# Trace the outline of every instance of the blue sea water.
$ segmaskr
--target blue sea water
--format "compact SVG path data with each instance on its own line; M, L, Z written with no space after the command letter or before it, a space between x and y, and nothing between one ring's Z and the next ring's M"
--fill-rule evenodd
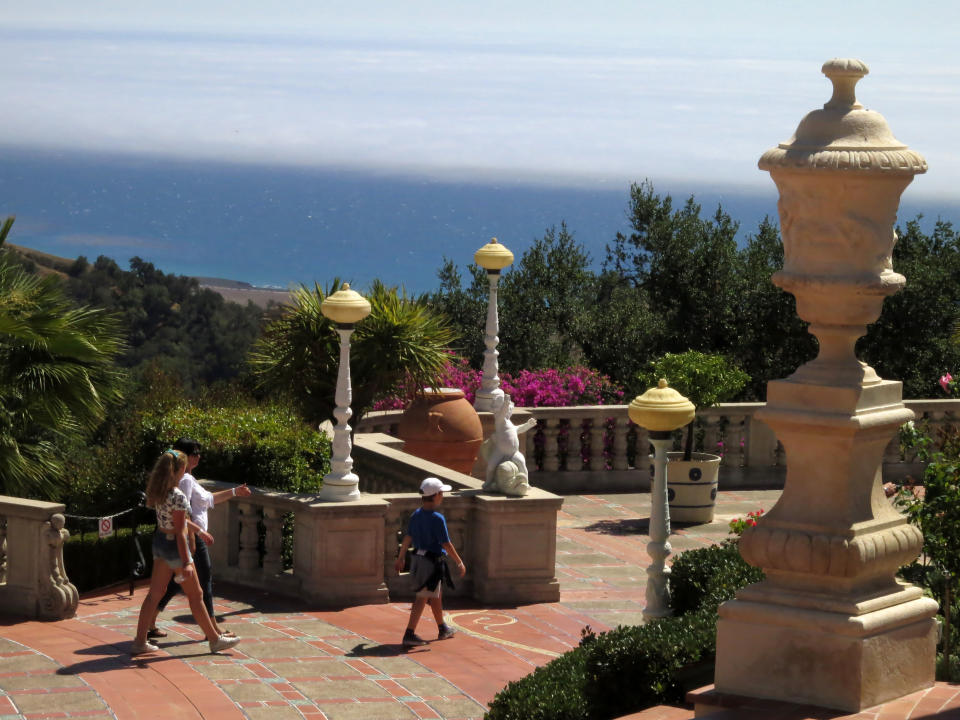
M447 256L464 268L476 249L495 235L518 256L550 227L565 222L599 267L607 245L619 232L629 232L626 214L630 186L599 185L574 188L489 182L459 182L335 169L188 162L155 158L5 149L0 162L0 217L18 216L9 241L64 257L113 257L123 268L134 255L151 262L163 271L187 275L228 278L261 286L288 287L293 283L326 282L337 275L363 288L375 277L418 293L437 287L436 271ZM719 202L741 225L741 238L754 231L764 215L776 216L775 192L751 194L672 186L653 179L658 192L672 194L679 203L692 193L710 216ZM900 218L922 212L930 218L956 216L955 209L906 202Z

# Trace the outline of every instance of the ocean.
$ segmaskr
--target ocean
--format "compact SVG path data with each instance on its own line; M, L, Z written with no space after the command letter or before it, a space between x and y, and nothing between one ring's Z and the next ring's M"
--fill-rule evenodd
M363 289L375 278L417 294L437 287L437 271L447 256L465 270L475 250L495 236L519 257L548 228L565 222L598 267L617 232L630 232L626 215L630 184L598 183L577 188L490 181L462 182L352 170L233 164L14 149L7 148L0 157L0 216L17 215L10 242L66 257L112 257L125 269L130 258L137 256L170 273L230 279L264 287L286 288L297 283L312 284L340 277ZM776 216L776 195L772 182L768 193L750 193L663 183L652 177L657 193L673 195L677 206L692 193L711 217L719 203L741 224L740 239L753 232L764 215ZM901 219L924 213L927 226L938 217L960 217L958 207L908 199L901 210Z

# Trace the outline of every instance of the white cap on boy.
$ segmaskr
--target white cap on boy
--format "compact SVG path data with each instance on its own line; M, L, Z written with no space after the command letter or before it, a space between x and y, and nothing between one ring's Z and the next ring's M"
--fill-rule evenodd
M428 477L421 483L420 490L421 494L425 497L432 496L441 491L448 492L452 490L452 486L442 483L441 480L435 477Z

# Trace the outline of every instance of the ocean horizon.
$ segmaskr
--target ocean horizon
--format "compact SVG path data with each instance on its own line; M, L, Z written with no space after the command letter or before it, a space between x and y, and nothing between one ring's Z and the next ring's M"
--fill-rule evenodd
M257 287L284 289L297 284L325 283L337 276L363 289L376 278L416 294L437 288L437 272L446 256L465 270L475 250L495 236L519 257L551 227L567 226L598 268L617 232L628 233L629 183L599 180L568 186L483 178L469 181L341 169L253 165L13 148L4 150L0 174L0 217L17 216L10 242L67 258L108 256L125 269L133 256L151 262L163 272L244 282ZM740 225L738 238L742 243L766 215L776 220L776 192L771 181L767 193L652 179L657 194L671 194L678 207L693 193L705 216L712 217L719 203ZM958 218L958 204L913 197L909 188L900 209L899 224L922 213L925 230L938 218ZM639 171L635 183L647 178Z

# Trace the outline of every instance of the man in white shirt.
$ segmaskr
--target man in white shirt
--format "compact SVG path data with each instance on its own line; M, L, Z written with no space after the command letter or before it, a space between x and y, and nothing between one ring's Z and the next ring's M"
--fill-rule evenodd
M175 442L172 448L187 454L187 469L178 486L186 497L190 509L191 519L191 539L195 544L193 555L196 572L203 594L203 602L217 631L221 634L232 635L232 633L221 631L214 610L213 604L211 563L207 546L215 541L208 531L208 510L217 503L228 501L233 497L245 497L250 495L251 491L245 484L229 489L213 493L203 488L191 473L199 464L201 453L201 445L191 438L183 437ZM179 585L172 579L166 592L158 605L158 614L163 611L170 600L179 589ZM165 637L166 633L158 628L154 618L154 625L148 633L148 639Z

